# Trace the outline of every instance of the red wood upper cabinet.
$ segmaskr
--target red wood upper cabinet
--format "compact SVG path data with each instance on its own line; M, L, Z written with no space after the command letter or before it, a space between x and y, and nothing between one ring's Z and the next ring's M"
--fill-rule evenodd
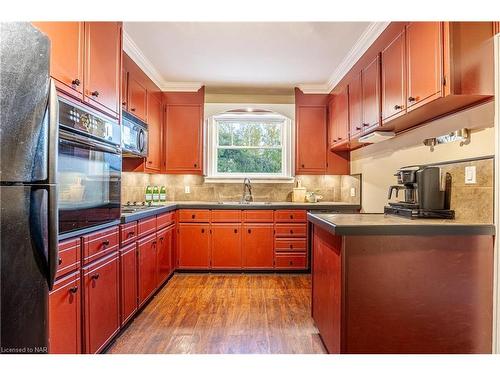
M120 96L121 58L121 22L85 22L85 63L84 100L90 104L114 117L118 117L120 109L120 104L119 100Z
M243 229L242 264L244 269L272 269L274 261L274 239L273 224L244 224Z
M81 299L80 278L79 271L55 282L53 290L49 294L49 353L54 354L77 354L81 353L81 312L80 303Z
M350 138L354 138L358 136L362 133L363 129L362 92L362 84L361 71L360 73L355 74L353 78L350 82L348 92L349 122Z
M166 170L166 173L179 173L202 174L202 155L203 113L202 106L197 104L166 104L165 129L165 153L164 157Z
M411 22L406 28L407 88L407 109L409 111L442 96L443 78L443 49L442 22Z
M142 306L155 291L158 285L157 258L157 242L156 234L152 234L138 241L138 284L139 306Z
M158 231L157 236L158 251L157 252L157 262L158 278L157 283L159 287L164 281L165 282L171 273L173 267L172 262L172 253L174 249L174 225L171 226Z
M128 73L128 80L127 91L128 89L127 107L128 111L146 123L148 119L146 109L147 111L147 89L136 78L134 74Z
M241 234L242 228L241 224L212 224L211 249L212 256L211 257L211 261L212 269L241 269L242 263L242 255L241 246L242 236Z
M85 353L91 354L99 352L104 348L119 329L120 325L119 277L119 263L118 252L115 253L102 259L83 269L84 297L84 316L85 338Z
M321 173L325 173L327 159L326 155L327 135L327 115L325 106L297 106L297 115L296 127L297 131L296 138L296 174Z
M362 70L362 114L364 131L370 130L379 126L380 124L380 112L381 108L380 93L380 58L378 54L377 57Z
M57 88L79 99L83 99L83 55L82 57L84 38L84 22L33 22L33 25L49 37L51 42L50 59L50 74L56 81Z
M121 324L124 325L134 314L138 308L137 276L137 253L136 244L135 242L119 250L120 252L120 284L121 306Z
M161 168L162 146L162 129L161 122L162 110L161 93L148 93L147 113L148 121L148 156L146 159L146 167L147 169L159 172Z
M121 100L122 110L127 110L128 98L128 79L129 73L126 68L124 63L123 62L122 67L121 96Z
M382 78L381 82L382 90L382 123L406 113L406 85L405 46L405 32L403 29L396 37L381 53L381 68Z
M202 224L180 223L178 226L177 247L178 251L178 268L183 269L207 269L210 265L210 228L209 224Z
M330 126L333 127L331 132L332 138L330 141L330 148L337 148L345 144L349 137L349 129L348 86L345 87L335 94L334 93L331 109L332 114L331 118L331 122Z

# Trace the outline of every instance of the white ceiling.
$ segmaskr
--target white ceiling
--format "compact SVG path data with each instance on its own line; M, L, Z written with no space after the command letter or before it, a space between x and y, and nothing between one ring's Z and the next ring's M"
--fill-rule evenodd
M308 86L325 86L335 72L344 64L346 59L374 27L374 23L362 22L243 22L228 23L218 22L124 22L125 37L124 48L127 53L127 43L132 45L134 52L131 57L143 67L147 65L146 71L157 83L194 82L209 86L226 87L236 86L243 87L287 88L301 85Z

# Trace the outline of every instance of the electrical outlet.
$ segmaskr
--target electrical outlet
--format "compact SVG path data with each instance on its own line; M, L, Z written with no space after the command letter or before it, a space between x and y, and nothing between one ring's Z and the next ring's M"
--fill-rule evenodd
M184 188L185 194L190 194L190 186L185 186Z
M356 189L355 187L351 187L350 190L350 195L351 197L355 197L356 195Z
M476 166L469 166L465 167L465 184L475 184L476 182Z

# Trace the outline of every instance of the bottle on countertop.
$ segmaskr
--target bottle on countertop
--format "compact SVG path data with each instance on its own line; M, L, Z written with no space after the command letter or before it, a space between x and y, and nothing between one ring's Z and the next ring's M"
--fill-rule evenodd
M145 201L148 205L153 199L153 192L152 187L148 185L146 188L145 195Z
M165 203L167 199L166 187L165 186L161 186L159 196L160 204L165 204Z
M159 201L159 187L154 185L152 195L153 205L158 205Z

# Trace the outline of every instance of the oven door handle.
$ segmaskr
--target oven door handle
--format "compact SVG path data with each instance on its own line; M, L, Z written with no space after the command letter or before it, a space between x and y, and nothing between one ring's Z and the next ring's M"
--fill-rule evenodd
M63 143L71 144L86 148L117 154L121 154L121 148L118 146L114 146L97 140L64 130L60 128L59 137L59 141Z

